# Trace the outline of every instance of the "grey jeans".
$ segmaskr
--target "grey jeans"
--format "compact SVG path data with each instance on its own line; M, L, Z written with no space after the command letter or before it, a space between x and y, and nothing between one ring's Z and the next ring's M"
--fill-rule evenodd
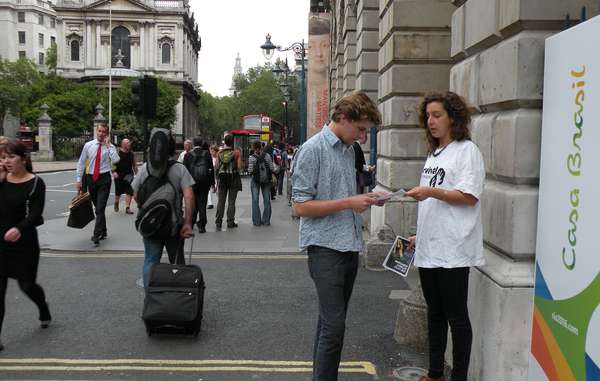
M313 381L337 381L345 330L345 323L348 306L358 269L358 252L342 252L318 246L309 246L307 250L308 256L308 266L311 277L315 283L319 305L319 314L313 353Z

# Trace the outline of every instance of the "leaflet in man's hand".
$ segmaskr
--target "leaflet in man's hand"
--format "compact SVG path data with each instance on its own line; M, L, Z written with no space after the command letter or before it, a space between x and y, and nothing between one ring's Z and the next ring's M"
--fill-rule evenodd
M398 191L392 193L388 193L384 195L377 197L376 201L387 201L394 197L399 196L397 197L402 197L407 192L403 189L399 189Z
M390 250L383 263L383 267L404 277L407 275L414 258L414 248L408 249L410 245L409 240L401 236L397 236Z

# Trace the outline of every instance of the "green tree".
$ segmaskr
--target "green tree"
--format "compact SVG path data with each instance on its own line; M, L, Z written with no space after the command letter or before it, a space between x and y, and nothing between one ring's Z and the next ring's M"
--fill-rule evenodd
M46 51L46 64L48 68L52 74L56 74L57 64L57 46L54 42Z
M3 124L5 116L10 111L13 115L18 115L23 107L26 105L30 87L35 86L42 80L42 78L36 67L31 61L24 59L20 59L14 62L9 61L4 59L0 59L0 135L4 135L4 128Z

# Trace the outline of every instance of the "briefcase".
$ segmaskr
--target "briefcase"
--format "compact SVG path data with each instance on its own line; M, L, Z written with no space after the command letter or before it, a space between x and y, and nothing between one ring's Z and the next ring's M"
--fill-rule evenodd
M73 198L69 206L69 215L67 225L69 227L80 229L84 228L88 223L95 219L95 217L91 199L89 193L88 192L80 194Z

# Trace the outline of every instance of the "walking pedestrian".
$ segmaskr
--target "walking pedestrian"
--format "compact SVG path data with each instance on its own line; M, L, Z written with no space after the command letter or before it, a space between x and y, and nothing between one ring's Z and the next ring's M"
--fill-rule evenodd
M133 190L131 184L138 171L137 165L134 154L131 150L131 145L129 139L124 138L121 142L121 146L118 152L120 159L114 168L113 175L115 186L115 195L114 208L115 212L119 211L120 196L125 193L125 210L126 214L134 214L131 210L131 203L133 194Z
M213 184L210 189L207 206L207 209L213 209L214 207L215 200L214 199L217 191L216 172ZM218 158L219 148L215 145L211 146L210 147L210 153L212 157L213 167L214 168L216 169L217 162Z
M36 305L38 309L41 328L47 328L51 321L51 316L44 291L36 282L40 253L37 231L36 227L43 223L42 215L45 201L45 184L43 180L32 173L32 166L26 146L22 142L10 141L0 148L0 166L7 172L6 177L0 184L0 241L0 335L5 312L5 300L8 282L8 278L16 279L20 288ZM0 351L5 348L0 340Z
M358 268L358 253L363 249L361 213L372 205L378 205L378 193L356 195L355 156L351 144L364 136L369 128L382 122L377 107L365 92L359 91L342 98L333 107L331 122L305 142L294 158L293 177L293 193L294 207L300 218L300 248L307 248L309 272L317 290L319 313L313 355L313 381L334 381L338 379L338 371L343 343L347 310Z
M249 158L249 165L248 170L251 175L252 219L254 227L262 225L269 226L271 215L271 202L270 198L271 184L271 175L273 171L273 161L270 155L262 151L262 144L258 141L253 142L253 153ZM261 191L263 198L263 212L261 218L260 203L259 198Z
M421 377L419 381L443 381L444 359L449 324L452 333L453 361L451 381L467 381L472 341L472 331L467 305L469 268L484 265L480 199L483 189L485 174L484 163L479 149L470 139L469 124L471 120L467 105L461 97L451 92L427 94L419 109L420 126L425 129L429 152L421 177L420 184L405 194L419 201L416 236L410 237L411 246L415 246L414 264L418 268L424 297L426 301L429 337L429 370L427 375Z
M275 200L276 199L277 189L277 173L278 173L280 169L279 165L278 165L274 163L274 170L272 174L273 179L272 180L270 192L271 196L271 200ZM275 158L275 155L276 151L271 142L264 147L263 152L264 152L269 155L273 158Z
M208 148L208 144L204 144L200 136L196 136L193 141L195 147L185 156L183 164L192 176L195 183L193 188L195 199L195 206L192 219L192 224L197 224L199 233L206 233L207 216L206 212L208 197L210 189L214 184L214 170L212 158Z
M283 195L283 185L286 172L287 156L283 143L280 143L277 148L274 152L273 161L278 167L278 170L276 174L277 180L277 192L279 196Z
M234 140L232 135L227 135L224 139L224 146L218 154L217 161L218 195L218 202L216 214L216 228L219 232L222 228L222 222L225 210L225 203L227 199L227 228L233 228L239 227L235 221L236 202L237 194L241 190L241 180L239 172L241 165L241 155L239 151L234 149Z
M181 163L183 163L185 156L193 147L193 143L192 140L188 139L187 138L184 142L183 146L183 150L179 155L177 161Z
M144 203L157 188L151 189L166 176L166 182L171 185L175 193L173 207L177 220L173 233L167 237L159 236L143 237L144 251L143 279L144 287L148 286L150 270L154 264L159 263L162 256L163 248L166 248L170 263L185 264L183 250L184 240L192 235L192 213L194 209L194 195L193 190L194 180L183 164L171 159L175 152L175 143L170 131L162 129L153 129L150 139L149 159L140 169L132 184L135 199L139 206L138 219L143 211ZM163 131L168 131L168 135Z
M93 235L91 239L95 246L98 246L100 240L107 238L107 232L105 212L106 205L110 194L111 182L111 170L112 164L118 163L120 158L116 148L110 141L108 126L107 124L101 124L96 127L96 139L87 142L84 146L77 165L77 173L76 188L78 192L84 192L89 191L93 203L95 207L96 217Z

